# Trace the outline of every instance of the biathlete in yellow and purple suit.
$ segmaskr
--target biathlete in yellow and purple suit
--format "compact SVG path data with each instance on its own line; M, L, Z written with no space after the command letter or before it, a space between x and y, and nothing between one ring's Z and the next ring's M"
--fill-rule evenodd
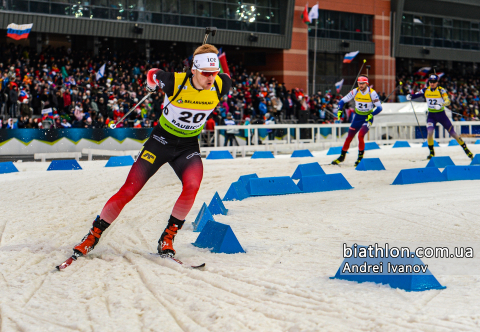
M429 78L428 82L429 88L424 88L419 92L415 94L406 96L407 100L418 99L416 98L424 97L427 103L428 108L427 127L427 140L430 153L427 159L430 159L435 156L434 147L434 131L437 123L441 123L443 126L449 133L462 147L469 158L473 158L473 155L467 147L465 142L461 138L454 130L451 122L445 112L445 106L449 106L451 102L445 89L438 85L438 75L432 74Z

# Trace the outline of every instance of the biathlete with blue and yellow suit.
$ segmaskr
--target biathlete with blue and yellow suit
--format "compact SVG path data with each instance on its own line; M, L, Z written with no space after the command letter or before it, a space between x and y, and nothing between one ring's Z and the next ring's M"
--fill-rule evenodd
M438 85L439 76L431 74L428 81L429 86L428 88L424 88L419 92L415 94L406 96L407 100L418 99L416 98L424 97L427 103L428 108L427 127L427 140L430 153L427 159L430 159L435 156L434 147L434 131L437 123L441 123L445 129L449 132L450 136L454 137L456 140L462 147L469 158L473 158L473 155L467 147L466 144L454 130L451 122L445 112L445 106L449 106L451 102L445 89Z
M167 72L157 69L151 69L147 75L147 90L152 93L159 87L165 93L164 108L158 126L154 128L149 138L145 143L130 171L124 184L117 193L109 199L95 220L89 232L74 249L74 256L79 257L85 255L92 250L98 242L103 231L115 221L126 204L130 202L162 165L169 163L182 183L182 191L174 206L166 228L160 237L157 249L159 254L173 256L175 252L173 245L174 238L178 230L182 228L186 217L192 207L203 177L203 167L198 142L198 137L208 117L218 104L221 97L229 92L232 82L229 76L225 74L219 74L218 50L212 45L205 44L195 49L192 70L188 73L179 73ZM160 192L158 202L162 201Z
M344 105L353 99L355 100L355 113L349 129L347 137L342 149L340 157L333 161L332 164L338 164L344 161L351 142L357 133L358 132L359 145L358 148L359 149L358 158L354 165L357 166L363 158L365 146L364 137L369 130L370 127L373 122L373 117L382 111L382 106L377 92L368 86L368 77L362 75L357 79L358 87L349 92L345 97L340 100L338 107L337 117L340 119L343 111L342 110Z

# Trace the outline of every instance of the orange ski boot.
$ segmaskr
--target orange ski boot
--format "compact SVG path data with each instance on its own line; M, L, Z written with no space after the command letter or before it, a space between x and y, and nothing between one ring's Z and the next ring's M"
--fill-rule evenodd
M97 216L97 217L93 223L93 225L89 232L82 240L79 244L74 247L74 251L78 257L86 255L89 252L94 249L100 238L102 233L111 225L99 217L101 216Z
M175 251L173 247L173 242L178 230L181 229L185 221L182 221L172 216L171 215L167 225L159 240L157 250L160 255L165 255L173 257L175 255Z

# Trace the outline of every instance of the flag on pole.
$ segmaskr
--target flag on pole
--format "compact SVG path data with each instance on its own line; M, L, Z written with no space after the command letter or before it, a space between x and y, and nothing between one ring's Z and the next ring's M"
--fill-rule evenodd
M422 86L426 85L427 81L427 79L423 79L415 81L415 83L421 86Z
M308 2L305 6L304 10L301 16L302 19L304 23L308 24L307 25L311 23L311 21L309 17L308 8Z
M432 67L424 67L420 69L415 73L414 74L414 75L418 75L425 76L430 72L431 68Z
M46 108L41 111L41 114L45 117L49 117L53 118L53 109L51 108Z
M309 17L310 22L313 22L313 19L318 19L319 15L318 6L318 4L317 4L313 6L308 14L308 19Z
M437 73L437 76L440 78L446 74L442 72L438 72L440 73Z
M33 23L31 24L18 25L14 23L12 23L7 26L7 37L17 40L23 39L27 39L30 32L33 26Z
M343 79L340 81L335 83L335 87L336 87L337 94L339 94L343 85L344 81L344 79Z
M96 79L97 81L102 78L104 77L105 69L105 65L106 64L102 65L96 75Z
M226 54L227 53L222 53L218 56L220 67L220 72L223 73L227 74L229 77L231 76L229 70L227 63Z
M354 51L356 52L350 52L346 54L344 59L343 62L344 63L351 63L354 58L359 54L359 51Z

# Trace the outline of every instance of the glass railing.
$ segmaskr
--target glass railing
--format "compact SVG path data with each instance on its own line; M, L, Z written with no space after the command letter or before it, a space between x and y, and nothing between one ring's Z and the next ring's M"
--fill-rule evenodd
M480 50L480 42L462 41L457 41L445 39L436 39L419 37L405 36L400 36L400 44L409 45L421 46L428 47L433 47L448 48L470 50Z

